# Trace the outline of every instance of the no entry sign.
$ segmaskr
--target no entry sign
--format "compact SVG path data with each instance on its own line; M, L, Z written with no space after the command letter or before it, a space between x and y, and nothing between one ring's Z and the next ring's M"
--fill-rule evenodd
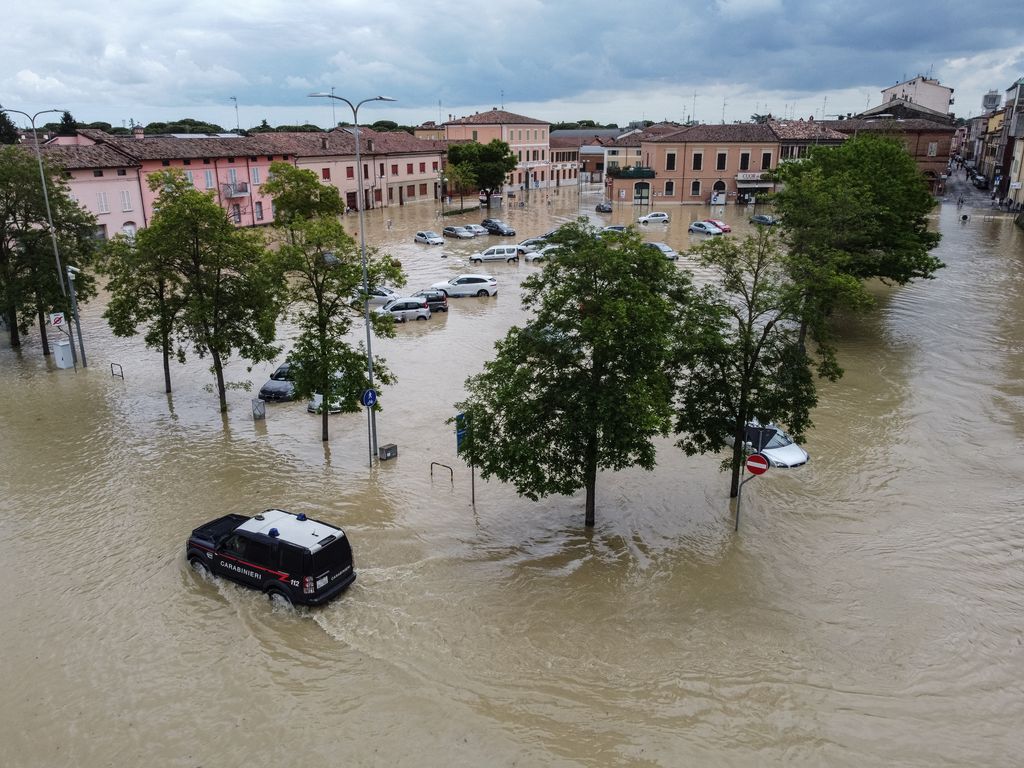
M747 470L755 475L760 475L767 471L769 467L769 460L763 455L758 453L747 457L745 465Z

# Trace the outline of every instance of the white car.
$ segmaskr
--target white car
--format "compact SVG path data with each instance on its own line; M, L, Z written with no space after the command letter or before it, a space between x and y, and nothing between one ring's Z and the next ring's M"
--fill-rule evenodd
M470 232L475 236L480 236L489 234L488 230L482 226L478 224L467 224L463 227Z
M637 219L640 224L661 223L668 223L670 219L668 214L664 212L652 212Z
M531 262L542 261L555 258L556 252L561 246L556 244L547 244L536 250L526 253L524 257L526 262Z
M473 254L468 258L470 262L476 264L486 261L498 261L513 262L518 261L521 250L520 245L496 245L488 248L481 252Z
M777 425L770 423L763 426L755 419L747 423L745 430L745 448L750 453L760 453L768 459L770 465L774 467L793 467L806 464L809 459L809 455L801 446L796 443ZM726 442L731 446L734 442L731 436L726 438Z
M543 237L533 237L525 240L519 243L519 248L521 252L526 253L537 250L547 244L547 240Z
M414 236L414 242L432 245L443 245L444 239L437 233L433 231L417 231Z
M371 306L380 306L400 296L395 290L387 287L381 286L379 287L371 287L368 293L367 304Z
M495 296L497 292L497 282L493 276L478 274L464 274L447 281L433 284L430 288L443 292L448 297L473 296Z
M424 297L400 297L392 300L380 307L375 308L374 312L381 315L391 315L396 322L405 322L409 320L427 320L432 316L427 301Z

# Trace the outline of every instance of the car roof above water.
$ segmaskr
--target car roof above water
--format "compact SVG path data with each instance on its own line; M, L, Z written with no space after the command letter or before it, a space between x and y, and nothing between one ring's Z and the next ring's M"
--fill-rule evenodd
M277 509L269 509L238 526L237 530L268 535L271 529L277 529L279 540L313 551L336 539L344 537L344 532L340 529L318 521Z

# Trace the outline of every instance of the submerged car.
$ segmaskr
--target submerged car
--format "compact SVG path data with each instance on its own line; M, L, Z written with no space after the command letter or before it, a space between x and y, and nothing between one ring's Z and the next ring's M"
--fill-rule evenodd
M613 209L612 203L608 201L603 201L598 203L595 207L595 211L601 213L611 213Z
M750 222L755 224L767 226L772 226L778 223L779 219L774 216L766 214L755 214L750 218Z
M385 316L391 316L395 322L403 323L409 320L428 320L431 316L431 311L425 297L399 297L388 302L382 306L374 309L374 313Z
M443 238L436 232L427 230L429 231L419 231L414 234L414 242L432 245L442 245L444 242Z
M481 226L486 229L489 233L504 236L516 236L516 231L506 223L500 219L494 218L486 218L481 222Z
M292 373L290 369L291 363L287 361L282 364L271 374L270 378L259 390L259 399L272 402L286 402L294 399L295 391Z
M449 297L472 296L493 296L497 294L497 283L494 276L478 274L463 274L448 281L432 284L431 289L440 291Z
M723 234L723 230L707 221L693 221L688 227L688 232L711 235L716 235Z
M461 239L471 239L475 237L475 234L471 232L465 227L453 225L450 225L443 228L442 232L445 237L453 237Z
M638 222L641 224L660 223L668 223L670 219L668 213L662 212L651 212L638 218Z
M762 426L757 420L751 420L745 427L745 449L752 453L760 453L765 456L772 467L793 467L806 464L809 459L808 453L799 445L792 440L786 432L772 422ZM730 435L725 441L731 446L735 442Z
M665 256L669 260L678 260L678 253L668 245L662 242L648 242L644 244L647 247L657 251Z
M186 544L186 559L195 571L224 577L289 604L320 605L340 595L356 578L352 550L348 539L341 528L298 514L278 509L269 509L251 518L240 514L228 514L194 529Z
M728 233L732 231L732 229L730 225L723 221L718 219L705 219L704 221L715 226L721 230L725 233Z
M488 233L487 229L482 226L478 224L467 224L463 225L465 229L472 233L476 236L487 235Z

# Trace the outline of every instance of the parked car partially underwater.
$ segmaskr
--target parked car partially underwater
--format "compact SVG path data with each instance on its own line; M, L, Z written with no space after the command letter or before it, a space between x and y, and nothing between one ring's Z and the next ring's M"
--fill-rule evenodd
M794 442L786 432L772 422L762 426L757 420L752 420L745 426L745 448L750 453L760 453L765 456L772 467L794 467L808 463L809 455L801 446ZM733 446L735 440L730 436L726 438L727 445Z

